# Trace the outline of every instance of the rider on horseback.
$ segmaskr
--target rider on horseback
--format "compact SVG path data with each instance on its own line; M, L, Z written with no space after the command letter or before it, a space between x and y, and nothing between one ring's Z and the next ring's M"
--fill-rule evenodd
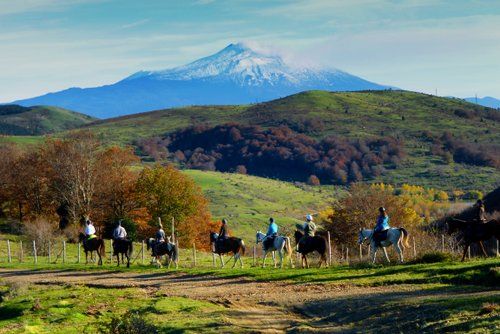
M162 225L160 221L159 223L159 229L156 233L155 238L156 242L159 243L165 242L166 236Z
M224 219L222 219L222 223L218 237L218 241L219 240L227 239L229 236L227 226L227 221L224 217Z
M85 236L85 239L82 241L85 243L89 240L96 238L96 234L95 236L96 230L91 220L87 217L86 219L84 232Z
M263 241L264 245L264 246L266 249L270 247L269 246L273 244L275 238L278 234L278 226L275 222L273 217L269 218L269 226L265 237Z
M300 244L305 241L308 237L312 237L315 236L316 228L317 228L313 221L313 217L311 214L307 214L306 217L306 222L301 226L296 226L300 228L299 229L303 230L304 234L297 244L297 252L299 248L299 244Z
M127 236L127 233L125 229L121 224L121 222L123 221L119 220L116 227L113 232L113 238L115 241L118 240L125 240Z
M485 207L483 201L479 199L479 201L478 199L475 206L476 208L476 222L481 223L486 223L487 219L486 218L486 214Z
M378 245L387 238L387 232L390 228L389 223L389 216L388 216L384 207L380 207L379 210L379 215L376 222L376 225L374 229L373 239Z

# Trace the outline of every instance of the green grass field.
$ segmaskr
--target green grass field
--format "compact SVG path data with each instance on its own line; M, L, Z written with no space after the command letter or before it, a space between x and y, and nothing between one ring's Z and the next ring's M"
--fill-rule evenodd
M326 208L340 195L346 191L341 188L330 186L312 187L305 185L297 186L291 183L246 175L228 173L208 172L193 170L188 170L184 172L193 178L202 189L205 195L210 200L210 211L215 219L227 218L234 235L253 240L256 230L266 230L269 217L274 217L282 229L289 230L296 223L303 221L306 214L317 212Z

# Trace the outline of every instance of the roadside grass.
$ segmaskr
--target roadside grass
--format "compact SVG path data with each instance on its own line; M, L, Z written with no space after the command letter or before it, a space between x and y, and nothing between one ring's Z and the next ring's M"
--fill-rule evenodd
M92 288L83 286L29 285L19 292L19 287L3 285L0 291L3 300L0 304L0 333L95 333L100 329L105 329L113 316L121 317L127 312L136 314L149 323L153 324L162 332L183 332L187 331L198 332L217 332L224 323L222 316L223 307L207 302L178 297L167 297L157 293L137 288L114 289Z

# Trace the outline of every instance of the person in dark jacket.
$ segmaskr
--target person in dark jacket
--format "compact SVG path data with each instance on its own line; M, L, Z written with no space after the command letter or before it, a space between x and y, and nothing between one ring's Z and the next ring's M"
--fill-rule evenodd
M229 235L228 234L227 220L226 219L222 219L222 223L219 234L218 238L219 240L223 239L227 239Z

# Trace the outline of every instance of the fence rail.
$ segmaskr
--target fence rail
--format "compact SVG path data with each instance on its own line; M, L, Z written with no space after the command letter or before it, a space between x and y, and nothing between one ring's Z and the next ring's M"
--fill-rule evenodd
M19 263L44 264L84 264L87 260L91 263L97 264L96 255L84 259L84 252L81 243L68 243L64 240L52 241L38 244L35 240L29 241L2 239L0 243L0 263L14 264ZM328 233L327 238L327 260L330 265L335 263L342 264L349 264L371 261L371 248L369 244L361 244L355 248L343 244L334 246ZM463 247L460 247L454 239L446 235L442 235L438 243L431 247L421 248L415 236L410 238L410 247L404 250L405 260L411 260L429 251L440 251L459 255L463 254ZM220 267L218 256L210 252L200 251L194 242L190 248L179 249L179 265L186 267ZM144 241L134 244L134 252L131 258L131 264L150 265ZM262 265L263 252L261 245L253 245L251 253L243 257L244 264L256 267ZM106 254L103 263L114 264L117 260L112 256L112 240L106 240L105 244L109 245L106 250ZM490 241L489 256L500 256L500 245L498 239L495 243ZM468 258L479 253L479 247L472 247L467 253ZM395 250L391 247L387 249L391 259L397 259ZM298 252L296 259L292 252L292 258L296 266L300 266L300 258ZM379 262L383 255L377 254ZM272 264L272 259L268 260L267 264ZM284 262L284 266L288 266L288 262ZM276 256L276 262L280 257Z

